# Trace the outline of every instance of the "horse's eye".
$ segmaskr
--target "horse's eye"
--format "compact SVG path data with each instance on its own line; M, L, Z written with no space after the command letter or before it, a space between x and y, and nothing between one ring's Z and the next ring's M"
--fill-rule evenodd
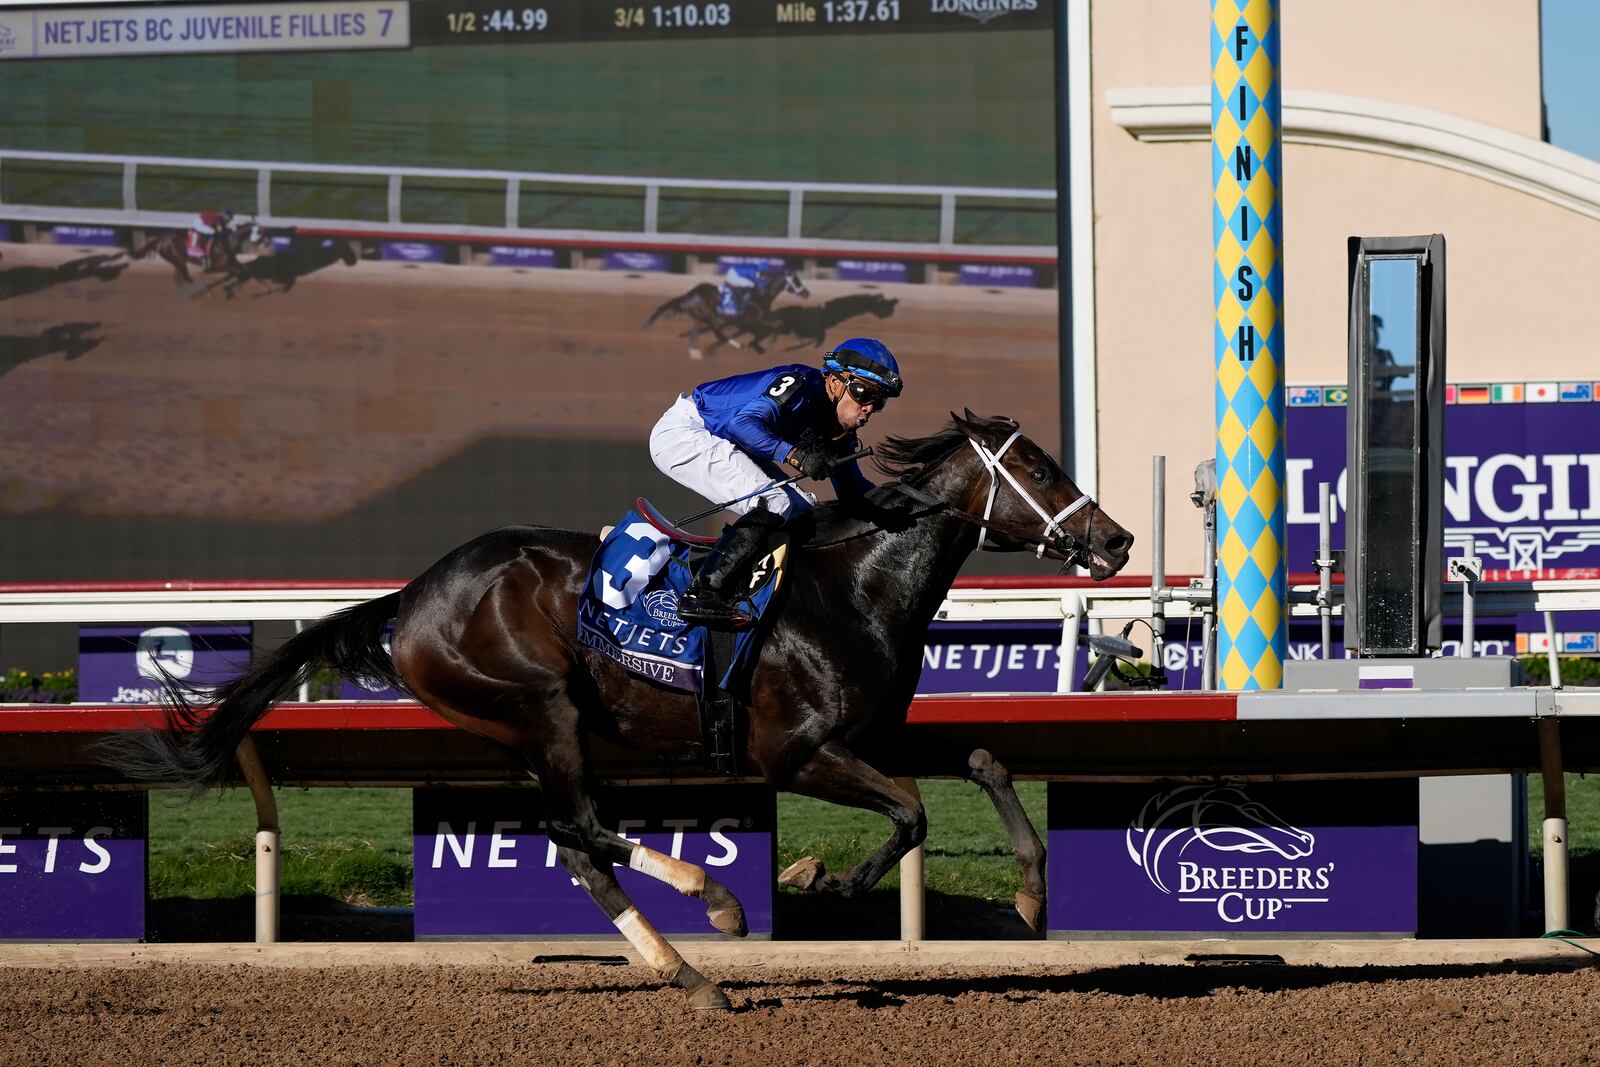
M1042 467L1034 469L1031 475L1034 482L1041 485L1045 484L1049 479L1049 474L1046 468Z

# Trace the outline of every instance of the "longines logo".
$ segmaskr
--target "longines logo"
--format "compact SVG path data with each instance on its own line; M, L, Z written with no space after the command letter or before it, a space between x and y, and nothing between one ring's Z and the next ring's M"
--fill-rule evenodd
M1151 796L1129 826L1125 838L1128 855L1155 888L1185 904L1211 905L1224 922L1271 921L1298 904L1328 903L1334 863L1312 866L1295 862L1310 858L1315 848L1315 836L1288 823L1236 786L1184 786ZM1272 866L1228 863L1228 855L1274 857L1285 862Z
M994 19L1012 12L1033 11L1038 8L1038 0L931 0L931 9L934 14L955 14L974 19L985 25Z

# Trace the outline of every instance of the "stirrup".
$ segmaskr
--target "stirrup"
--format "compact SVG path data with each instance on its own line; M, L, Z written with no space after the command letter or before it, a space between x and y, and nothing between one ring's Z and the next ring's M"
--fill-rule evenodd
M705 592L692 594L694 601L698 601L703 610L686 609L685 602L691 595L687 592L679 598L676 612L681 619L692 625L697 625L712 629L742 630L756 622L755 617L737 603L728 601L715 593Z

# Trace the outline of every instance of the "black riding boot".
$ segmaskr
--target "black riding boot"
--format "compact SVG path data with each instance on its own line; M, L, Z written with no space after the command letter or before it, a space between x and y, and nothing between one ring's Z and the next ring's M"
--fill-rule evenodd
M734 523L725 527L720 539L702 562L691 584L678 601L677 613L684 621L714 629L740 629L754 621L748 610L738 602L749 567L767 550L770 533L783 525L784 518L764 509L755 509L742 516Z

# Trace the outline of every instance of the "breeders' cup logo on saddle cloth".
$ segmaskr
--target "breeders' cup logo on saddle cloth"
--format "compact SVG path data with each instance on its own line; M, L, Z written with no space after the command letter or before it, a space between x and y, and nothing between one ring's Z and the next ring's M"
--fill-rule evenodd
M642 599L645 611L649 617L664 628L677 629L684 627L684 623L677 613L678 599L675 593L669 589L657 589L646 593Z
M1299 904L1329 902L1325 893L1330 888L1333 862L1316 868L1294 862L1312 856L1316 842L1313 834L1293 826L1234 786L1184 786L1150 797L1128 828L1124 839L1128 855L1162 894L1177 893L1180 903L1213 905L1222 921L1273 920L1286 908ZM1248 866L1229 861L1228 855L1262 857L1266 862Z

